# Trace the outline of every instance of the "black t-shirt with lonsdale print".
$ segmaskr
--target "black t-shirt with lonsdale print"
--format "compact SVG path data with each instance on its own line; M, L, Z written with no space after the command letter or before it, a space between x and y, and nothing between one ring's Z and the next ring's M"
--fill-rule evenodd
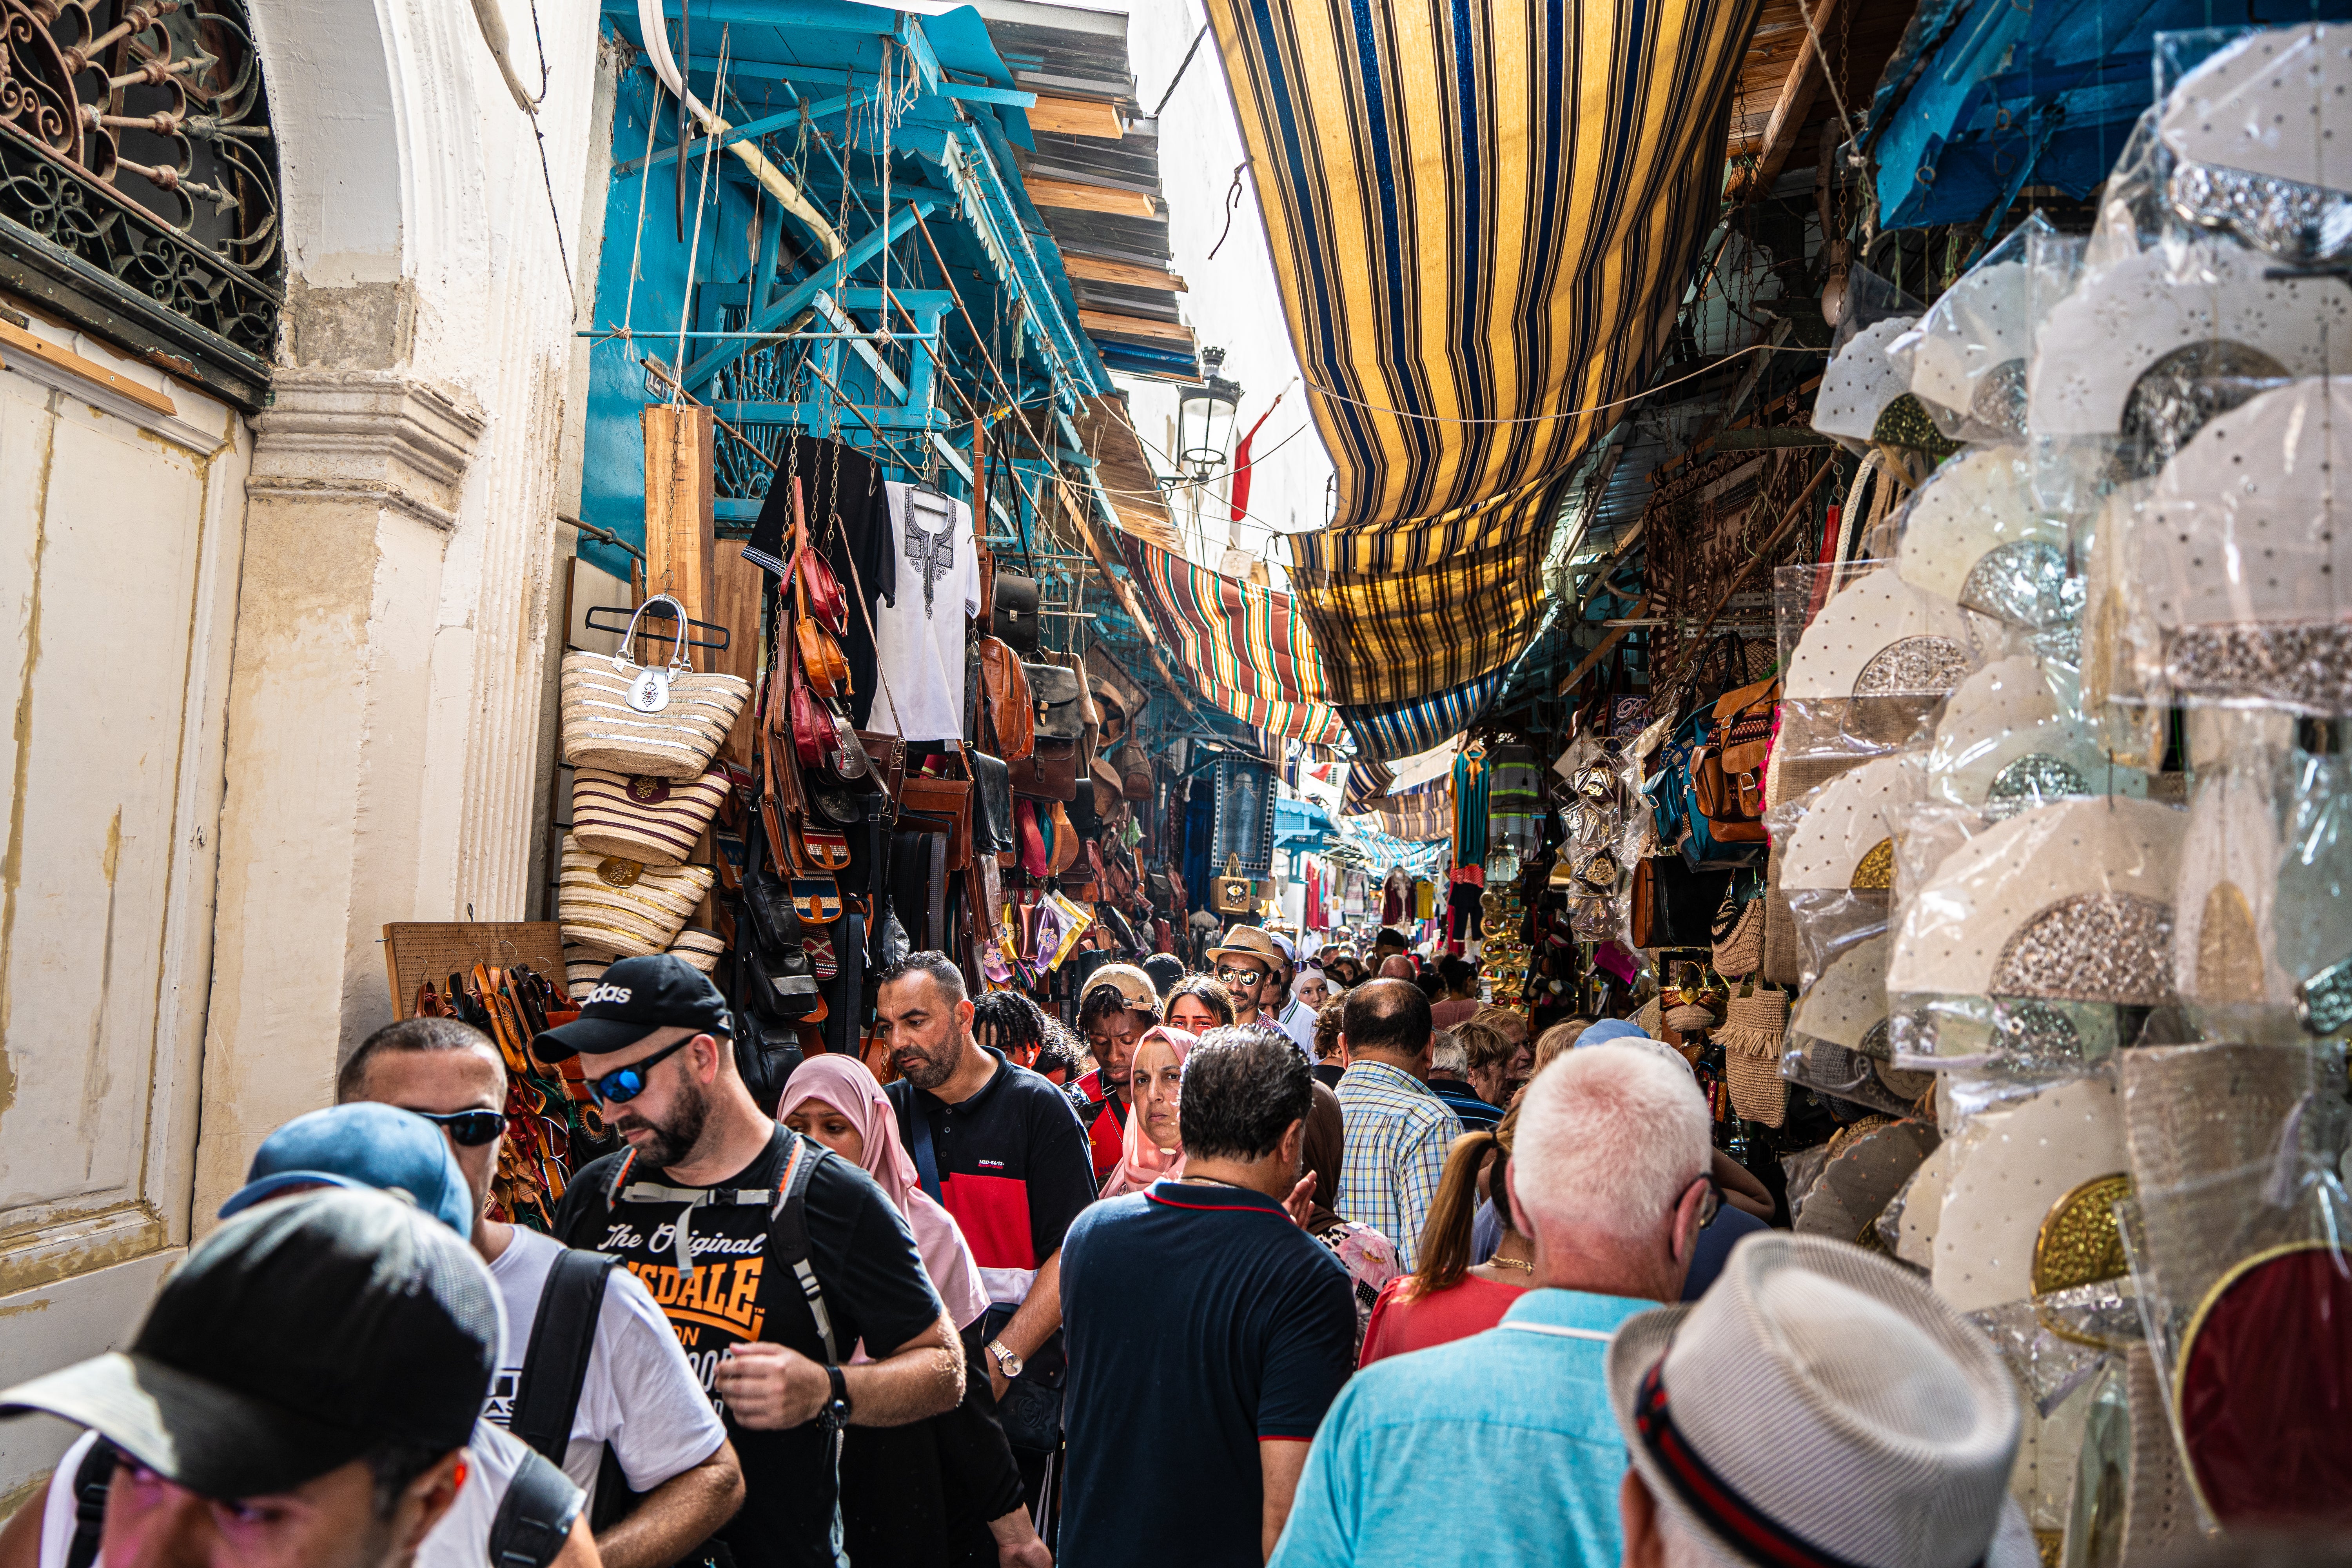
M677 1227L685 1202L605 1202L625 1152L593 1162L570 1183L557 1217L556 1235L572 1245L615 1255L641 1279L664 1311L707 1392L727 1349L754 1339L781 1343L822 1363L827 1356L803 1294L790 1267L766 1268L772 1209L765 1204L707 1203L693 1207L687 1231L694 1271L679 1268ZM810 1257L842 1357L862 1340L871 1355L887 1355L932 1326L943 1314L904 1218L866 1173L837 1156L826 1155L816 1163L804 1193ZM743 1469L747 1500L720 1531L740 1568L831 1568L835 1480L824 1436L815 1422L785 1432L741 1429L713 1393ZM794 1136L780 1126L764 1152L735 1177L712 1185L714 1194L777 1190ZM636 1183L682 1185L638 1161L621 1181L622 1193Z

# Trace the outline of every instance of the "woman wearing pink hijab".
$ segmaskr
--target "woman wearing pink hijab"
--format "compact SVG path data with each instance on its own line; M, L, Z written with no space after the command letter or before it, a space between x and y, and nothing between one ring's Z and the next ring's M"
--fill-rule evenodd
M1148 1029L1137 1041L1130 1071L1130 1111L1125 1123L1122 1157L1105 1182L1100 1195L1106 1199L1148 1189L1155 1181L1180 1179L1184 1169L1179 1111L1182 1065L1197 1036L1165 1025Z
M985 1312L990 1303L973 1255L952 1215L921 1189L915 1164L903 1147L894 1114L880 1084L856 1057L828 1053L807 1058L792 1075L780 1100L778 1121L866 1169L908 1220L923 1263L955 1326L961 1331Z
M901 1427L847 1427L840 1463L844 1544L855 1562L926 1563L974 1561L1045 1566L1052 1561L1024 1502L1019 1468L997 1420L977 1330L990 1304L973 1255L952 1215L923 1191L885 1094L871 1072L855 1056L829 1054L810 1058L792 1075L780 1100L779 1121L864 1168L904 1215L927 1272L964 1341L967 1393L956 1410Z

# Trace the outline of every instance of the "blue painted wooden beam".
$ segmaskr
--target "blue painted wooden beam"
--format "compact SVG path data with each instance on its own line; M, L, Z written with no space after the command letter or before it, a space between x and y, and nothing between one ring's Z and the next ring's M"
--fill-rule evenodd
M756 319L745 325L751 332L772 332L782 323L812 305L817 293L839 287L847 277L914 226L919 216L927 216L940 205L940 198L927 196L909 201L892 215L890 221L857 240L842 255L795 283L782 295L762 308ZM754 339L743 339L723 344L689 365L681 381L696 396L704 396L711 375L758 344Z

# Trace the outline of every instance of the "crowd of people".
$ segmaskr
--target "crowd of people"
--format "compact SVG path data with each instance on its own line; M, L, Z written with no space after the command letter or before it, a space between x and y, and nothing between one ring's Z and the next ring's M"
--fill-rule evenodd
M1518 1014L1480 1003L1467 966L1417 964L1396 936L1303 964L1274 932L1235 926L1193 974L1165 956L1093 971L1070 1027L1014 991L973 996L952 962L918 952L878 977L875 1053L811 1057L765 1108L736 1069L727 1004L705 977L670 955L620 961L535 1054L576 1069L624 1147L572 1174L551 1237L493 1218L488 1193L506 1144L507 1069L494 1043L455 1018L415 1018L376 1032L341 1066L334 1106L289 1121L261 1144L246 1184L164 1284L131 1346L0 1392L0 1413L46 1412L88 1429L0 1532L0 1568L551 1568L1220 1564L2029 1564L2037 1549L2006 1489L2021 1428L2017 1395L1988 1342L1902 1269L1857 1247L1773 1229L1770 1192L1718 1149L1689 1062L1622 1020L1570 1021L1531 1039Z

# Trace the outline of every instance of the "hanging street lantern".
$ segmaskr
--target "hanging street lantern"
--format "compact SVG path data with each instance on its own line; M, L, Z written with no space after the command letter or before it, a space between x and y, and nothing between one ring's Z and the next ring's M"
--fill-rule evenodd
M1204 383L1180 390L1177 450L1178 475L1171 476L1172 482L1204 482L1227 463L1234 434L1235 417L1244 389L1221 376L1224 350L1213 347L1202 352Z

